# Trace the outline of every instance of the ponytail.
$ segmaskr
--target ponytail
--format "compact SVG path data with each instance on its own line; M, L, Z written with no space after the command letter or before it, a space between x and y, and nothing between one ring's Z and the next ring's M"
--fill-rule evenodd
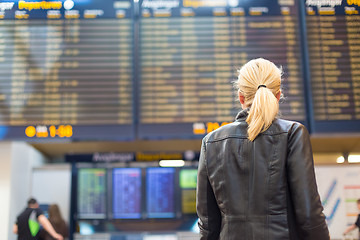
M249 111L249 114L246 120L248 124L248 140L253 141L258 135L260 133L267 130L270 126L278 113L279 108L278 101L272 92L268 89L262 87L257 90L253 102Z
M238 81L234 84L238 89L239 94L243 95L245 99L244 105L250 108L248 116L246 120L248 124L248 139L252 141L262 132L266 131L270 126L278 114L279 108L278 100L275 96L280 93L281 77L282 71L271 62L262 58L258 58L250 61L239 70L239 74Z

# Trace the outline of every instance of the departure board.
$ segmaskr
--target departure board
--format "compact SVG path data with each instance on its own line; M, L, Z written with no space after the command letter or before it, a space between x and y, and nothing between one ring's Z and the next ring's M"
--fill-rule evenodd
M282 66L285 73L283 77L283 93L286 99L280 103L281 114L283 118L304 122L306 118L303 85L303 79L299 33L298 7L295 1L262 0L244 1L206 0L160 1L142 0L140 14L140 79L139 134L140 138L194 138L201 137L220 125L233 121L240 107L231 84L237 77L237 70L248 61L254 58L262 57L271 60L278 66Z
M179 173L179 183L181 191L181 205L182 213L185 214L196 214L196 197L197 175L197 169L181 169Z
M113 211L112 209L114 219L137 219L141 218L141 201L142 197L141 190L142 192L141 183L141 168L117 168L113 170Z
M360 132L360 13L360 1L332 1L331 6L329 1L322 6L320 1L306 1L306 23L310 70L312 92L314 121L313 132Z
M131 0L104 1L100 0L78 1L19 1L0 3L0 138L24 139L31 140L36 139L67 138L75 140L90 139L107 139L122 140L134 138L133 123L133 8Z
M146 173L146 198L147 218L171 218L175 217L175 185L174 181L175 177L175 168L147 168Z
M105 169L90 169L86 168L78 170L78 182L77 211L77 215L79 219L102 219L106 217L106 173Z

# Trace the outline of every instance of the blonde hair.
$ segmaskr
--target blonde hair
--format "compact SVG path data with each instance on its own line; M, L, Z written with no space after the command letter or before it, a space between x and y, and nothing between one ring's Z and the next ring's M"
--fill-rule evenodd
M280 91L282 70L270 61L262 58L258 58L250 61L244 65L242 67L238 72L238 79L234 84L235 88L237 89L239 94L243 95L245 99L244 105L250 108L248 116L246 120L248 124L248 139L252 141L262 132L266 131L270 126L278 114L279 108L278 100L276 97Z

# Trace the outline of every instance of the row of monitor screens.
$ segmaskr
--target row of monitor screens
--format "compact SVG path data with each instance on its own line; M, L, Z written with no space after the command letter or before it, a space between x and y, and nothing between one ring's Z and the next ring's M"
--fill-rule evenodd
M77 219L145 219L168 218L178 218L184 215L192 215L196 214L196 191L197 169L193 168L170 168L153 167L149 168L80 168L78 172L77 195Z

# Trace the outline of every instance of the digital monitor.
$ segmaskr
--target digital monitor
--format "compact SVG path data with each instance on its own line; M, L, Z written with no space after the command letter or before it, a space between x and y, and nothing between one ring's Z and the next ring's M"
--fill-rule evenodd
M182 189L181 192L181 202L182 213L185 214L196 214L196 189Z
M91 140L128 140L134 138L133 113L133 68L133 1L129 0L113 1L95 0L77 1L63 1L1 1L0 22L0 32L1 36L0 49L0 139L16 139L33 141L54 139Z
M181 205L182 213L185 214L195 214L196 212L196 197L197 175L197 169L181 169L179 173L179 182L181 190Z
M196 188L197 182L197 169L181 169L179 175L179 180L180 186L182 189L187 188Z
M175 188L174 184L175 176L175 168L148 168L146 172L146 196L147 218L171 218L175 217L175 196L174 198Z
M141 168L114 168L113 171L113 192L112 196L113 202L113 208L112 210L114 219L137 219L141 218L141 203L142 195L141 191L142 187L141 176Z
M84 168L78 170L78 185L77 208L78 219L104 219L106 216L106 170L101 168Z
M312 129L314 133L325 133L360 132L360 22L360 8L359 1L334 1L332 5L328 6L324 1L323 5L320 0L318 4L313 1L299 1L304 4L305 10L308 50L309 66L312 96L312 109L313 115Z
M151 139L180 138L201 138L207 133L222 125L233 121L241 106L236 100L236 94L231 84L237 77L237 69L250 60L261 57L272 61L284 70L282 89L285 98L280 105L280 112L284 118L306 123L303 73L298 4L294 1L263 0L241 1L226 1L222 0L200 1L188 1L184 0L170 1L175 4L169 4L165 1L142 0L139 19L141 46L139 53L140 88L139 97L139 137Z

